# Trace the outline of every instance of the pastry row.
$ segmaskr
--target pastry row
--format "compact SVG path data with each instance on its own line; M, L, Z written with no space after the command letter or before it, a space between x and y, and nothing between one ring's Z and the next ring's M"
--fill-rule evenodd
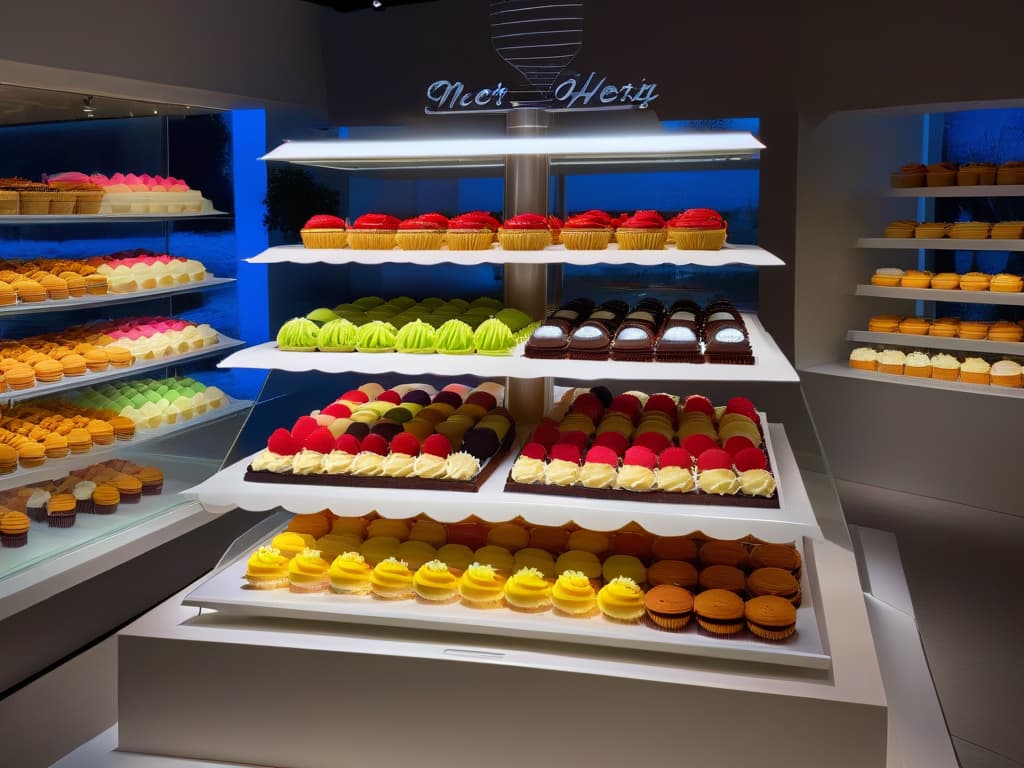
M96 214L104 207L113 213L169 213L196 212L202 209L203 199L200 192L192 189L183 180L172 177L115 173L111 176L71 171L45 176L40 183L17 177L0 179L0 215L51 215Z
M947 160L927 165L916 163L907 164L891 174L891 185L896 188L932 187L943 186L1008 185L1024 184L1024 161L1009 161L1000 165L985 162L969 163L959 166Z
M877 286L948 290L981 291L1016 293L1024 290L1024 278L1018 275L1007 273L1000 273L993 275L981 272L970 272L962 274L951 272L933 273L927 270L905 270L894 267L877 268L871 279L871 284Z
M700 208L683 211L666 219L659 211L643 210L617 216L598 210L592 210L569 217L563 222L556 217L532 213L519 214L502 222L487 212L474 211L449 218L437 213L427 213L403 220L387 214L371 213L360 216L349 225L342 219L327 215L313 216L303 227L301 235L306 248L390 249L396 247L407 250L434 250L445 246L452 250L487 250L496 242L505 250L538 250L560 242L569 250L602 250L615 240L623 250L661 250L670 239L679 249L700 250L718 250L725 244L728 224L716 210Z
M428 298L418 302L408 297L400 297L387 301L374 296L332 308L318 308L303 318L294 318L283 324L277 335L278 348L284 351L361 352L400 352L416 354L474 354L507 355L531 333L536 324L528 315L514 308L506 308L497 299L482 297L473 300Z
M122 382L104 383L68 393L64 396L67 401L83 408L109 412L131 419L139 430L156 428L161 426L185 422L226 405L229 401L224 392L215 386L208 386L190 377L172 377L160 380L145 378Z
M945 353L932 355L919 351L906 352L892 349L877 350L869 347L859 347L852 350L849 359L849 367L861 370L954 382L1012 387L1018 388L1024 384L1021 365L1013 360L1001 360L991 364L979 356L961 359Z
M87 372L100 373L110 368L130 368L136 361L160 359L182 354L220 343L219 333L207 324L198 325L188 321L158 317L141 317L97 322L72 327L59 332L18 339L0 339L0 391L30 389L37 383L57 382L66 377L87 376Z
M121 503L138 503L142 496L157 495L163 491L164 474L158 467L138 465L121 459L114 459L73 472L64 478L0 492L0 542L4 547L15 548L27 545L32 522L54 528L69 528L75 525L78 514L93 514L106 515L115 513Z
M771 497L776 493L776 483L768 467L758 413L748 398L733 398L719 411L702 395L692 395L682 399L661 393L640 398L638 393L627 393L608 399L604 387L588 391L570 390L552 413L533 431L510 471L510 482L521 485L572 486L635 492L662 491L673 493L698 492L723 496Z
M754 364L746 323L736 307L723 299L702 308L691 300L682 299L668 307L655 298L644 298L632 307L622 300L610 300L598 305L588 298L576 298L564 304L550 315L533 331L525 346L525 357L548 359L615 360L704 363Z
M870 318L868 328L870 332L891 333L900 333L910 335L926 335L951 338L955 337L974 340L985 340L1005 342L1018 342L1024 339L1024 321L1012 322L1007 320L991 321L969 321L951 317L930 319L917 316L880 315Z
M888 238L915 238L940 239L944 238L961 239L990 239L997 240L1020 239L1024 236L1024 221L1006 221L994 223L975 221L969 221L952 223L942 222L918 222L910 220L898 220L886 226L883 234Z
M285 475L352 475L358 477L420 478L440 480L468 481L476 477L484 463L496 454L514 429L510 414L502 406L504 387L486 381L475 388L452 383L439 390L428 384L406 384L385 390L379 384L369 383L347 392L322 409L300 417L290 429L278 428L268 439L267 448L254 458L250 470Z

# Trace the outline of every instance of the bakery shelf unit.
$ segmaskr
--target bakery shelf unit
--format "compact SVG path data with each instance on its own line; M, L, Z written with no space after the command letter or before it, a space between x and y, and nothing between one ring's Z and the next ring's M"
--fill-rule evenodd
M936 336L851 330L847 334L847 340L855 342L869 344L946 350L993 355L1024 355L1024 342L1004 342L943 337Z
M904 300L945 302L967 304L985 304L1005 306L1024 306L1024 293L981 291L947 290L926 288L922 289L912 288L877 286L869 284L858 284L855 291L857 296Z
M1024 399L1024 389L1011 387L954 382L935 379L893 374L880 373L876 371L866 371L850 368L847 363L836 363L819 364L803 369L809 373L841 377L849 379L875 383L890 384L927 389L948 391L963 394L999 398Z
M975 185L973 186L950 186L903 188L889 188L887 194L891 197L914 198L965 198L988 197L992 198L1003 197L1024 197L1024 185Z
M112 293L59 300L51 300L40 302L23 302L15 304L0 306L0 319L35 314L144 302L183 294L200 292L215 289L235 283L235 279L209 276L204 280L170 287L116 294Z
M943 238L900 238L868 237L858 239L856 244L858 248L865 249L900 250L943 250L966 251L1002 251L1017 252L1024 251L1024 239L1010 240L991 240Z

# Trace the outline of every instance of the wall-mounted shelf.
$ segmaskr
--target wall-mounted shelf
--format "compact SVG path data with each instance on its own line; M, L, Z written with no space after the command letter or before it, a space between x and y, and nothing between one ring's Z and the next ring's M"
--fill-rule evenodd
M797 372L755 315L744 314L756 363L752 365L637 362L526 358L522 355L522 344L509 356L384 353L285 352L278 349L274 341L237 351L219 363L220 368L243 368L297 372L318 371L329 373L351 373L455 376L470 375L483 377L552 378L593 381L606 380L660 381L665 380L798 382Z
M694 250L681 250L669 245L663 250L620 250L614 242L607 249L588 251L568 251L561 245L533 251L507 251L496 245L487 250L471 251L453 251L446 248L430 250L403 250L398 248L387 250L323 249L308 249L300 245L275 246L246 261L256 264L294 263L361 264L375 265L393 263L432 265L448 263L459 265L498 264L562 264L585 266L601 264L651 266L665 264L716 267L731 265L766 266L785 266L784 262L776 256L756 245L729 245L718 251Z
M207 410L204 414L173 424L166 424L150 429L139 429L132 440L118 440L107 446L95 446L85 453L69 455L62 459L47 459L41 466L30 468L18 468L15 472L0 476L0 490L8 489L61 477L73 471L101 462L115 454L129 451L133 454L139 450L139 446L183 433L189 430L208 425L247 410L253 405L252 401L228 399L220 408Z
M947 350L995 355L1024 355L1024 342L1003 342L984 340L979 340L896 333L887 333L852 330L847 333L847 340L857 342L880 345Z
M57 312L103 306L143 302L179 294L197 292L207 290L236 282L234 278L207 277L205 280L178 285L173 287L148 290L141 290L129 293L109 293L101 295L88 295L84 297L13 304L0 307L0 318L50 312Z
M878 286L867 284L859 284L856 288L856 295L895 299L961 303L967 303L1012 306L1024 306L1024 293L930 289L922 289Z
M221 335L219 343L183 354L169 356L151 360L139 361L132 365L124 368L109 367L106 371L97 373L88 372L80 376L66 377L59 381L50 383L38 383L29 389L21 390L9 390L0 395L0 401L16 402L81 388L108 381L131 377L148 371L174 367L189 362L205 358L221 355L228 351L243 346L245 342Z
M857 239L856 247L864 249L909 250L952 250L975 251L1024 251L1024 239L1009 240L934 238L898 238L875 237Z
M979 384L969 384L959 382L867 371L850 368L846 363L836 362L816 365L801 369L801 373L819 374L880 383L943 390L968 394L1019 399L1024 399L1024 388L1018 388Z
M927 198L959 198L982 197L1019 197L1024 196L1024 185L977 185L973 186L949 186L905 188L889 188L887 194L891 197Z

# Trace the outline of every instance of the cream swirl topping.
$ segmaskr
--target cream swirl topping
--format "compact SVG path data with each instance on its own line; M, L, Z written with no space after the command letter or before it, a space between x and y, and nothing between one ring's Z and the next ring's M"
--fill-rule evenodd
M545 465L543 460L533 458L526 456L521 456L516 459L511 471L511 477L513 481L517 483L530 484L544 481Z
M578 481L580 473L580 467L576 463L558 459L553 459L548 464L545 470L545 477L547 484L559 486L568 486L572 485Z
M325 474L349 474L356 455L336 450L322 455L321 464L321 472Z
M662 491L673 492L687 492L695 489L695 480L692 472L688 468L680 467L665 467L657 470L656 476L658 489Z
M384 457L371 451L363 451L356 455L351 466L350 473L357 476L368 476L372 477L381 476L383 472Z
M655 482L655 476L654 471L644 466L636 465L625 465L619 470L618 474L617 487L627 490L634 491L647 491L651 489Z
M446 467L446 459L430 454L422 454L415 460L414 469L415 476L425 478L444 478Z
M460 481L467 481L476 476L480 469L480 462L476 457L466 452L457 452L449 455L446 461L445 468L445 479Z
M384 460L382 466L382 472L385 477L411 477L414 473L415 457L407 454L399 453L390 453Z
M722 468L706 470L699 473L697 483L701 491L705 493L719 495L733 495L737 493L740 487L739 480L731 469Z
M321 466L323 454L308 449L304 449L293 457L292 472L298 475L304 475L317 474L321 473Z
M776 482L771 473L766 470L760 469L750 469L739 474L739 481L741 490L744 495L753 496L769 497L776 491Z
M580 471L579 480L584 487L600 489L605 488L610 488L614 486L618 476L618 471L617 467L607 464L595 462L586 462Z

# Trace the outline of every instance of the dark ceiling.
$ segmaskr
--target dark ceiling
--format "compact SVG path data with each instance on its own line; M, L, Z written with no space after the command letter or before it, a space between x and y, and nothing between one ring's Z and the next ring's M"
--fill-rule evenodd
M308 2L331 8L340 12L348 12L362 10L373 10L372 0L305 0ZM378 10L385 10L389 7L403 5L418 4L428 2L435 2L438 0L381 0L381 6Z

